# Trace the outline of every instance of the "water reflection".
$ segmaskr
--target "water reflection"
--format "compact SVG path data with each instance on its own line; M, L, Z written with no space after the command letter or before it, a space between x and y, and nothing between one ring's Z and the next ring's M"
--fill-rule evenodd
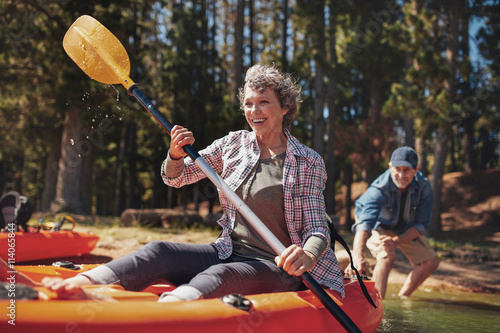
M411 298L401 299L396 295L400 288L390 286L387 292L387 296L384 302L384 318L376 332L472 332L476 333L485 332L500 332L500 295L477 294L466 292L450 290L420 290L414 293Z

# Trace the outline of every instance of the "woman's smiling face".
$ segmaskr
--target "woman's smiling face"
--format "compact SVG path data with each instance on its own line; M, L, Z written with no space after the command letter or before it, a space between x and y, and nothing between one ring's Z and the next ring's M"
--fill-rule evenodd
M253 131L259 136L264 136L278 134L278 135L282 133L282 126L283 118L287 111L281 107L279 100L275 92L271 88L261 92L257 89L252 89L248 87L245 88L244 109L246 119Z

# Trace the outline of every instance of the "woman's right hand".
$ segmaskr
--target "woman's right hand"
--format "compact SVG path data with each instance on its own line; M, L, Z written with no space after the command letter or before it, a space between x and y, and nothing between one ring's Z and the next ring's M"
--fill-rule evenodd
M175 125L171 131L171 143L169 153L171 158L175 160L179 160L187 155L187 154L182 147L189 144L194 145L195 139L192 132L188 130L188 129L178 125Z

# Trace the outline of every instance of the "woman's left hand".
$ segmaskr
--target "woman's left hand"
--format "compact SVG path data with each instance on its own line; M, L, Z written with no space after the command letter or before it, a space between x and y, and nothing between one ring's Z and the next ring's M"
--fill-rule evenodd
M311 252L305 251L300 247L295 245L291 245L283 251L283 253L275 258L275 261L278 267L282 267L288 274L292 275L299 276L306 272L311 270L315 266L317 259Z

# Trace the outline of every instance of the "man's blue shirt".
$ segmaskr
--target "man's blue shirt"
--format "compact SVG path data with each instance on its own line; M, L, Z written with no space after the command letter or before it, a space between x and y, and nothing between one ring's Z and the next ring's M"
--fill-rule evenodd
M369 186L367 190L355 203L355 214L357 222L351 229L355 233L360 230L364 230L369 232L373 229L394 229L398 222L401 196L401 192L393 182L389 169L381 175ZM415 227L422 235L426 235L430 221L432 210L432 190L429 182L423 174L418 171L409 186L406 204L404 214L404 219L407 225L402 229L396 231L399 235L411 227Z

